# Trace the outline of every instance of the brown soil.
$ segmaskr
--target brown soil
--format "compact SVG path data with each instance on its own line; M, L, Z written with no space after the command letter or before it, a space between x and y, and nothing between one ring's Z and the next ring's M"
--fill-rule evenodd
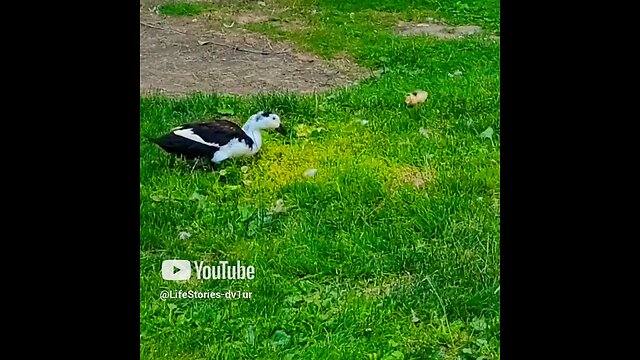
M223 33L210 30L203 18L175 17L162 17L149 10L150 5L141 5L140 14L140 94L159 92L171 95L183 95L194 92L219 92L240 95L247 95L262 92L286 92L307 93L327 90L334 87L347 86L366 76L368 72L360 68L347 59L326 61L309 54L298 53L292 44L272 42L265 36L234 29ZM265 20L258 17L244 16L236 20L244 23Z
M412 167L405 167L400 169L395 173L394 180L395 185L411 185L417 189L421 189L433 182L435 177L433 171L429 170L422 170Z
M403 23L396 25L396 32L402 35L408 36L423 35L436 37L442 39L451 39L462 38L466 36L476 34L481 32L482 28L474 25L460 26L452 26L437 22L419 23ZM499 37L495 36L490 36L490 39L499 40Z

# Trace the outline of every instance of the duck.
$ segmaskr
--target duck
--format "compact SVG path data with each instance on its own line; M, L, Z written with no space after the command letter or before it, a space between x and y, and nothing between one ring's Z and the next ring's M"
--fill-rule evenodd
M149 140L157 145L166 152L188 160L198 160L202 158L208 159L213 171L217 169L218 165L227 159L252 156L256 154L262 146L262 136L261 131L272 129L285 136L288 132L282 124L279 116L271 112L260 112L251 116L242 127L234 122L224 119L213 120L189 123L173 128L166 134L157 138L149 138Z

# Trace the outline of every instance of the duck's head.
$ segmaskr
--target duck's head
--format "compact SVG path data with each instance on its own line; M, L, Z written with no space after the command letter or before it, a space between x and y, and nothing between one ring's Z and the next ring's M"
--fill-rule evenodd
M254 114L249 120L249 124L248 125L257 130L270 129L274 129L281 134L286 135L286 129L282 125L279 116L273 113L269 112L262 112Z

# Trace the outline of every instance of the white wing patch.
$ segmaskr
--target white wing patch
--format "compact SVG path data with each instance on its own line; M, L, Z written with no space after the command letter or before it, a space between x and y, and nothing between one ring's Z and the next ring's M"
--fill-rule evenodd
M220 148L220 150L215 153L212 159L213 162L218 163L227 159L232 158L255 155L254 154L258 152L258 148L254 146L253 148L249 147L244 141L239 141L236 137L227 144Z
M188 128L189 129L180 129L173 131L174 134L193 141L209 146L214 147L220 147L220 145L216 143L211 143L207 142L198 135L194 133L192 129Z

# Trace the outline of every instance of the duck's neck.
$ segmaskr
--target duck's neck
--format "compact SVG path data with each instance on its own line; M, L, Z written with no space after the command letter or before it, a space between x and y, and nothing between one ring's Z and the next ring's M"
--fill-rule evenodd
M243 131L254 141L254 145L253 147L254 151L256 151L261 147L262 143L262 139L261 132L260 130L253 127L251 122L249 122L243 126Z

